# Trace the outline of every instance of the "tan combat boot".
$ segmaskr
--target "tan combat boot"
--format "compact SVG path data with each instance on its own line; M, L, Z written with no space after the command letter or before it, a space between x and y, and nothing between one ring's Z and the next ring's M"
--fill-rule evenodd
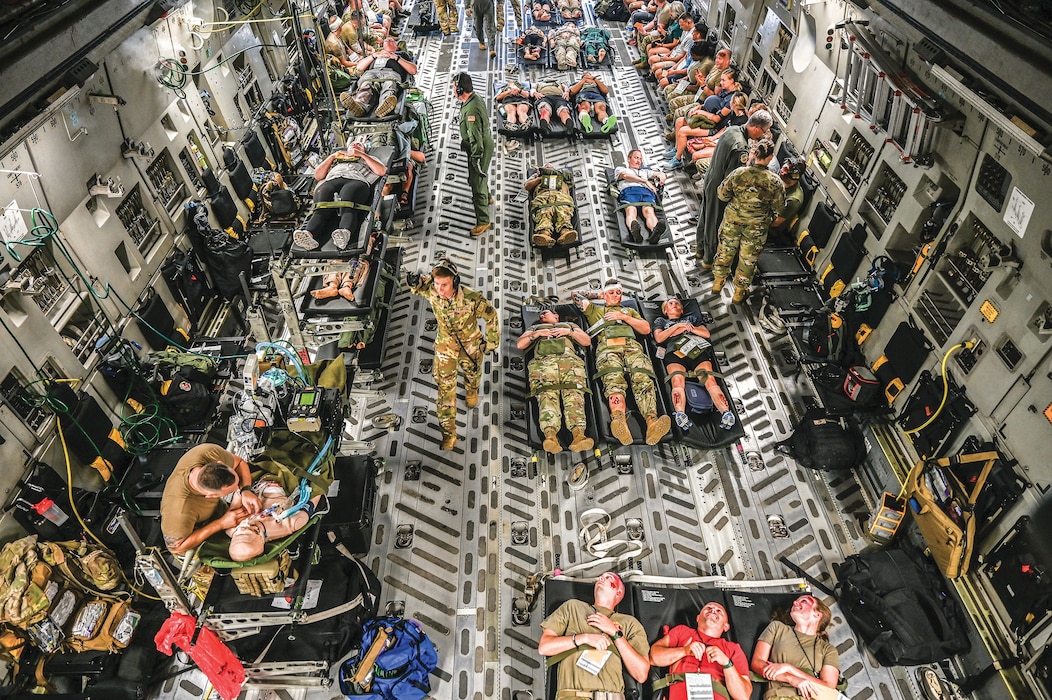
M568 447L569 451L579 452L592 450L594 446L594 442L592 438L586 436L583 428L579 427L572 428L572 440Z
M741 287L735 287L735 291L732 299L732 303L737 304L741 303L745 300L748 291L747 288Z
M467 388L465 394L465 403L468 408L474 408L478 405L479 399L479 392L477 387L473 388Z
M646 417L646 435L645 440L648 445L653 445L658 443L669 431L671 427L671 419L668 415L659 416L653 414Z
M726 280L725 278L715 278L711 289L712 293L717 294L721 292L724 287Z
M558 439L556 430L550 428L545 430L544 431L544 439L542 445L543 449L547 452L553 454L559 453L563 449Z
M455 424L448 427L444 425L440 426L442 436L442 440L440 446L440 450L447 451L453 450L457 441L457 437Z
M617 411L612 413L611 424L611 432L614 437L619 440L621 444L626 446L633 443L633 437L627 423L626 413L623 411Z

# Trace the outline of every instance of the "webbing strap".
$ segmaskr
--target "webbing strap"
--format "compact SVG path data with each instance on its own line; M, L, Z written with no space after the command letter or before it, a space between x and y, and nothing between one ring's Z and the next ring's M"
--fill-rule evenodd
M323 201L315 204L315 208L321 209L336 208L352 208L372 212L374 207L356 202L338 201Z
M671 673L652 682L651 687L655 691L686 680L686 673ZM712 677L711 684L714 692L719 694L726 698L730 698L731 696L725 685Z
M710 377L722 378L724 374L705 370L695 371L689 370L687 371L677 371L669 372L665 379L665 383L670 383L673 377L678 376L683 376L687 378L694 378L698 379L703 383Z
M531 388L528 397L535 397L542 393L547 391L568 390L578 390L587 393L591 393L590 388L586 386L579 386L576 384L564 382L554 383L546 384Z

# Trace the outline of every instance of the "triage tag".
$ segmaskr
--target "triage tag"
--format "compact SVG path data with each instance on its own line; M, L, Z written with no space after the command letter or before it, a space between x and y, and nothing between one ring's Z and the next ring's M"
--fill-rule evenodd
M714 695L711 676L703 673L685 673L685 679L687 700L714 700Z
M576 666L593 675L597 675L603 667L612 654L610 650L602 651L590 649L581 654L576 663ZM711 700L711 690L710 692L710 700Z

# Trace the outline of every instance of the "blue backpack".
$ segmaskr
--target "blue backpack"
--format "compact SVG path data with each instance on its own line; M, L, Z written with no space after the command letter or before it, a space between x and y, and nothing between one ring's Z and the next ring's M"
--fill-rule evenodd
M365 623L359 648L341 666L339 680L341 693L352 698L376 700L423 700L430 691L430 673L437 668L438 659L435 647L416 621L397 617L379 617ZM357 684L354 680L360 661L368 652L379 631L388 628L388 646L381 651L375 663L371 681L366 686Z

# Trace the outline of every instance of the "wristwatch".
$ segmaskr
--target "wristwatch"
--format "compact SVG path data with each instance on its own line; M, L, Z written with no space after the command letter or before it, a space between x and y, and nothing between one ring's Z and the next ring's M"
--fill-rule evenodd
M622 628L618 627L617 632L613 635L611 636L611 640L617 642L615 641L621 638L625 636L624 635Z
M239 493L243 493L246 491L252 490L252 484L248 484L239 488Z
M723 668L726 669L732 668L734 665L732 661L728 660L728 663L722 665Z

